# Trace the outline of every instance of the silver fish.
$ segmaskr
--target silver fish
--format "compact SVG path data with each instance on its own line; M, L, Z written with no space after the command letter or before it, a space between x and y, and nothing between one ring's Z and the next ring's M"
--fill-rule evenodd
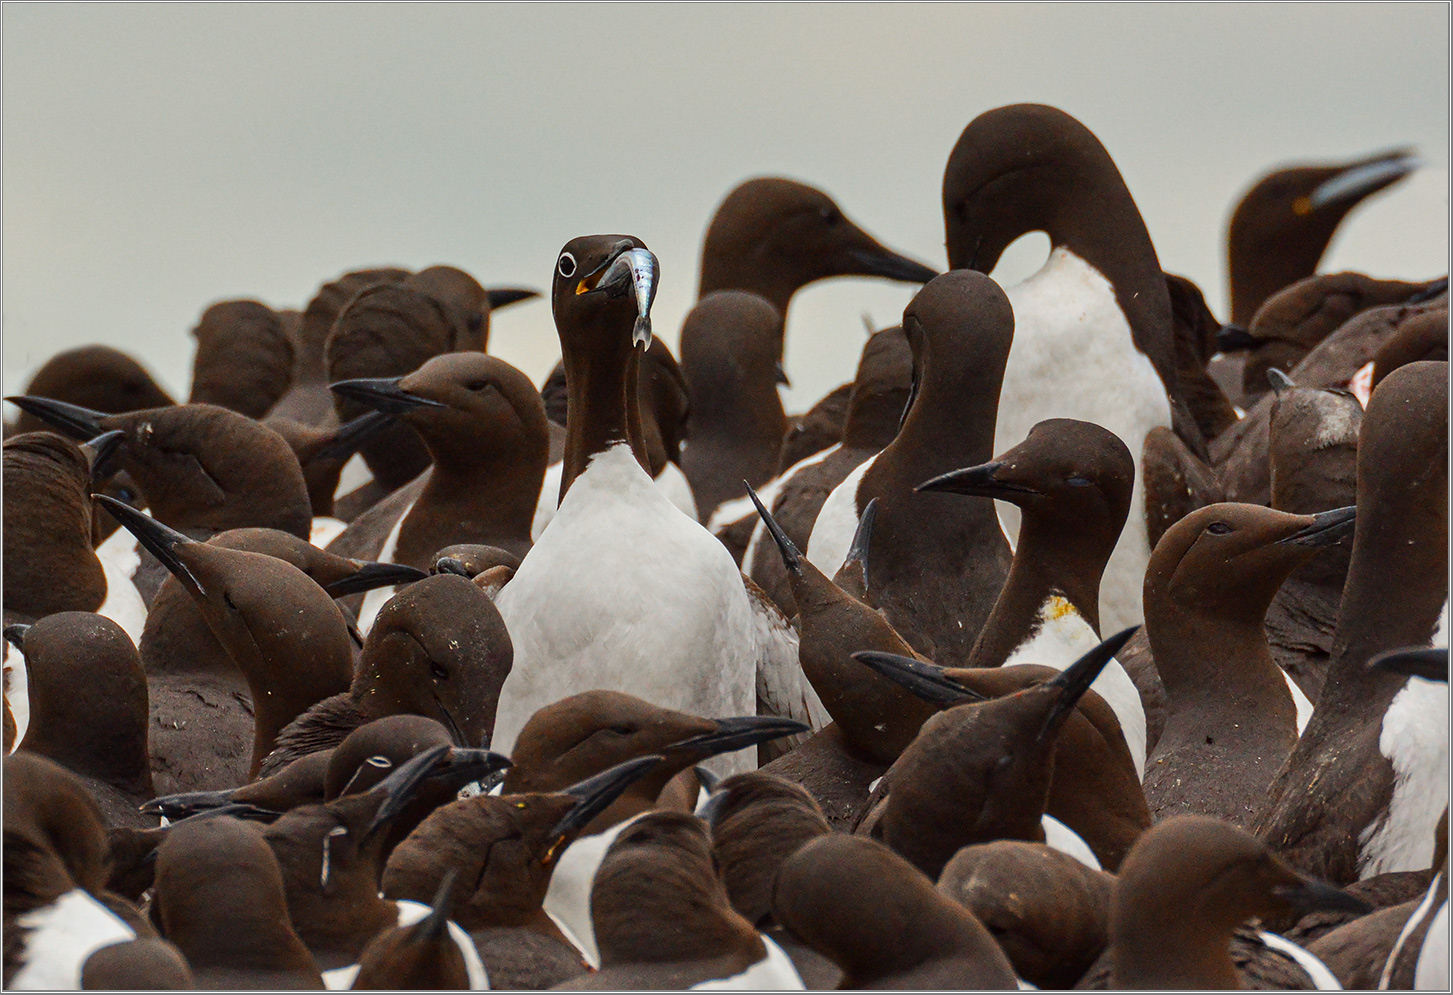
M652 335L650 312L656 293L659 280L659 263L657 257L645 248L632 248L617 256L597 283L597 289L608 288L615 297L617 287L623 293L628 285L634 292L638 313L633 330L633 345L649 347Z

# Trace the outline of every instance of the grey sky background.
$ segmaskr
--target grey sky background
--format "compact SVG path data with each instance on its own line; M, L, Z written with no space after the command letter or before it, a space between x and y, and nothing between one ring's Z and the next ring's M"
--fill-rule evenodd
M181 400L189 387L193 323L211 301L249 296L278 307L302 307L320 283L361 265L453 263L489 285L548 286L557 249L575 235L616 230L643 237L663 263L655 327L672 346L694 297L701 238L712 211L731 186L752 175L783 174L818 185L884 243L942 268L941 173L964 124L988 108L1023 100L1056 104L1083 120L1112 152L1145 217L1164 267L1195 279L1224 318L1224 224L1233 203L1257 175L1280 163L1346 158L1411 144L1427 164L1413 179L1363 204L1345 224L1323 267L1418 279L1448 272L1449 9L1445 4L636 6L630 5L49 5L9 2L3 6L3 385L15 393L53 352L95 341L132 352ZM869 280L830 280L798 295L788 322L789 410L800 410L853 373L867 312L880 325L896 321L913 288ZM559 353L547 302L533 302L494 315L491 349L541 382ZM997 274L1010 282L1038 268L1048 243L1039 235L1014 247Z

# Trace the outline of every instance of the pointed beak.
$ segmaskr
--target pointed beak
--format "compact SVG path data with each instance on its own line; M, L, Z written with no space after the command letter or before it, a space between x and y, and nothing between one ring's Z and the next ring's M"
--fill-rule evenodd
M38 418L76 440L86 440L93 439L107 431L102 423L108 414L49 398L25 395L4 398L20 409Z
M896 281L923 284L935 278L938 274L935 270L910 258L892 251L880 245L874 247L849 250L847 255L856 269L850 275L878 277Z
M1287 390L1293 389L1297 386L1286 373L1276 367L1272 367L1267 370L1267 379L1274 392L1279 396Z
M409 760L372 788L369 792L381 792L386 796L365 832L366 838L398 816L413 798L422 782L433 773L453 747L445 745L439 745Z
M1278 541L1278 544L1292 544L1313 547L1332 545L1354 531L1356 511L1355 505L1312 515L1312 523L1297 532Z
M511 305L542 296L539 291L526 288L501 287L497 288L487 288L486 293L491 312Z
M212 811L232 803L233 788L227 790L190 792L158 797L148 800L139 807L139 811L143 814L163 817L173 822L207 811Z
M1318 881L1304 880L1298 884L1277 886L1273 893L1295 909L1304 913L1319 910L1339 910L1351 912L1357 915L1365 915L1374 910L1366 903L1330 885Z
M922 483L914 489L918 492L934 491L973 496L989 497L1011 500L1014 494L1039 494L1035 489L1000 479L995 475L1007 465L1000 460L987 463L949 472Z
M1254 349L1264 344L1264 340L1252 336L1246 329L1236 325L1229 324L1223 326L1216 334L1215 338L1217 350L1222 353L1229 353L1238 351Z
M1408 150L1397 150L1349 166L1316 187L1306 199L1307 210L1312 211L1337 203L1355 202L1407 176L1422 165L1422 161Z
M123 440L126 434L118 429L100 434L79 446L86 455L90 465L90 479L93 484L111 475L115 469L113 457Z
M433 899L429 914L409 927L405 940L405 944L421 944L436 941L442 938L446 933L450 917L452 889L458 875L458 868L451 867L445 873Z
M779 738L809 731L809 727L798 721L768 716L742 716L715 720L717 727L714 731L675 743L666 748L671 752L682 751L696 753L703 759L767 742Z
M357 379L341 381L329 385L329 389L333 392L388 415L401 415L421 407L446 407L441 403L412 394L399 386L402 377L395 378Z
M790 387L791 383L780 360L774 364L774 381L778 384L785 386Z
M622 793L665 760L661 755L649 755L628 760L566 789L562 792L580 799L556 824L550 831L549 838L553 841L544 858L546 864L556 857L562 844L608 808Z
M409 584L429 576L426 572L406 565L376 562L363 562L356 572L324 587L330 597L337 598L383 587Z
M461 787L475 781L484 779L493 773L507 769L513 765L508 757L485 749L469 747L453 747L440 764L427 775L430 779L443 780Z
M1449 674L1449 650L1445 647L1434 647L1390 650L1372 658L1369 665L1375 669L1411 677L1415 676L1425 680L1447 682ZM7 626L6 633L8 639L9 630Z
M3 638L20 652L24 653L24 642L26 633L30 630L31 625L20 623L9 624L3 627Z
M878 503L878 497L871 500L861 515L850 547L844 559L844 564L858 563L863 568L865 577Z
M92 499L101 504L113 518L134 535L139 543L156 557L158 561L197 597L206 597L205 589L178 555L177 550L195 541L124 503L102 494L91 494Z
M1134 635L1139 629L1138 625L1127 628L1105 640L1096 647L1085 654L1059 675L1046 683L1047 687L1055 688L1059 693L1057 699L1051 708L1039 733L1037 739L1041 740L1057 731L1063 721L1115 655Z
M352 456L359 448L393 422L392 415L380 410L373 410L351 420L336 430L331 441L318 451L307 461L311 463L321 460L343 460Z
M587 286L587 280L581 280L579 292L603 292L615 299L632 293L637 307L637 315L633 329L633 345L642 348L649 348L652 338L650 312L655 298L659 281L659 260L648 249L632 247L618 253L604 268L592 286Z
M946 676L945 669L934 664L901 655L877 651L860 651L851 654L854 659L926 702L948 707L965 703L985 700L983 696L959 684Z
M777 546L785 567L789 573L796 575L801 574L801 554L794 544L760 500L755 490L743 480L749 496L764 524Z

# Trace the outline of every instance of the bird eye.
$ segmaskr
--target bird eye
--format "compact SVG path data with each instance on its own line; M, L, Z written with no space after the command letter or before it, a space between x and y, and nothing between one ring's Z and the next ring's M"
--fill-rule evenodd
M631 734L635 731L631 727L622 725L620 726L610 727L609 731L618 735L626 736Z
M473 391L482 391L490 385L488 381L484 380L477 380L466 385L468 390Z
M231 598L229 593L224 590L224 601L227 606L234 611L238 610L236 605Z
M841 214L833 208L829 207L822 207L819 212L822 219L827 226L835 226L841 219Z
M1071 486L1078 487L1091 486L1091 480L1081 476L1072 476L1066 479L1066 483Z
M473 312L467 317L466 322L469 331L474 332L479 331L483 324L484 320L483 314L479 312Z
M1233 531L1231 526L1223 522L1213 522L1207 528L1208 532L1215 535L1224 535Z
M446 681L449 677L449 671L437 662L431 662L431 672L435 680L442 681Z
M557 269L561 277L569 278L576 273L577 267L576 261L573 255L568 252L564 252L559 258L557 265Z

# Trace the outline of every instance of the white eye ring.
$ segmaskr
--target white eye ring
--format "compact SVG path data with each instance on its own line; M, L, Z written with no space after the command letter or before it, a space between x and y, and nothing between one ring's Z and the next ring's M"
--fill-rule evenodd
M571 277L577 272L577 265L574 257L570 252L565 252L560 257L557 264L557 270L562 277L567 278Z

